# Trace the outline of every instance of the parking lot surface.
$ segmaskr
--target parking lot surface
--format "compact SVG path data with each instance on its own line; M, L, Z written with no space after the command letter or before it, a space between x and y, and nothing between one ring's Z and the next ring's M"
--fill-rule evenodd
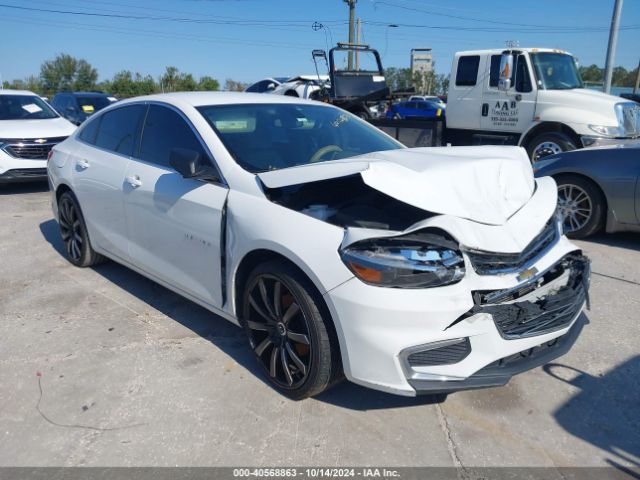
M452 394L441 404L428 397L404 398L369 390L346 382L317 398L293 403L267 386L246 345L243 332L226 321L118 264L108 262L92 269L77 269L65 260L57 227L52 217L46 185L25 185L0 188L0 466L230 466L234 465L409 466L640 466L640 234L601 235L579 244L592 259L591 311L585 313L589 322L572 350L553 364L515 377L506 387Z

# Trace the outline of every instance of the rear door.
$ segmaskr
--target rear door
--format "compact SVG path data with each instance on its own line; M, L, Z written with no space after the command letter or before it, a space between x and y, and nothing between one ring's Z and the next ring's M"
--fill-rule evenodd
M125 177L125 205L130 242L129 251L133 263L141 269L183 291L215 307L222 306L221 281L221 230L222 218L228 190L225 185L184 178L169 165L170 150L174 148L194 150L213 163L212 156L187 118L176 109L165 104L151 104L145 118L139 150L127 169Z
M123 186L126 168L139 137L140 125L146 107L140 104L119 107L89 121L78 136L78 148L73 152L74 172L73 176L74 191L79 201L89 232L93 244L111 254L124 259L128 258L128 245L123 195Z
M455 129L478 130L480 126L480 121L482 110L482 79L485 66L486 55L470 54L455 56L448 94L447 113L447 127Z

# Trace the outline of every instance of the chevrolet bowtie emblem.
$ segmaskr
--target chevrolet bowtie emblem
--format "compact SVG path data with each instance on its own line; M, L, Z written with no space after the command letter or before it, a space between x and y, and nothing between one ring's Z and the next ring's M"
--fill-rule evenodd
M47 140L42 138L34 140L35 143L42 144L46 143Z
M534 277L538 272L537 268L533 267L528 269L521 272L517 277L518 281L521 281L528 280Z

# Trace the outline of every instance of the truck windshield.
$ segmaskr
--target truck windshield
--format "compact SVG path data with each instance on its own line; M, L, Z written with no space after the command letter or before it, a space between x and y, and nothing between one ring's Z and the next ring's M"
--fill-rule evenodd
M579 88L583 88L583 83L573 57L566 54L546 52L531 54L533 64L539 89L558 90Z
M9 94L7 95L0 95L0 120L21 120L44 119L51 119L59 116L51 109L46 102L39 97L34 95L19 95Z

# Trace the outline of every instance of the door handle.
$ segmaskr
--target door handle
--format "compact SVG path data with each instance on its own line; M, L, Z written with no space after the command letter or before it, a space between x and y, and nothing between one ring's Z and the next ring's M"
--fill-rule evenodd
M126 182L134 188L141 187L142 183L139 176L137 175L126 176Z
M488 113L489 107L488 103L484 103L483 105L482 103L482 116L488 116Z
M76 163L77 167L83 170L89 168L90 164L88 160L84 159L80 159L76 161Z

